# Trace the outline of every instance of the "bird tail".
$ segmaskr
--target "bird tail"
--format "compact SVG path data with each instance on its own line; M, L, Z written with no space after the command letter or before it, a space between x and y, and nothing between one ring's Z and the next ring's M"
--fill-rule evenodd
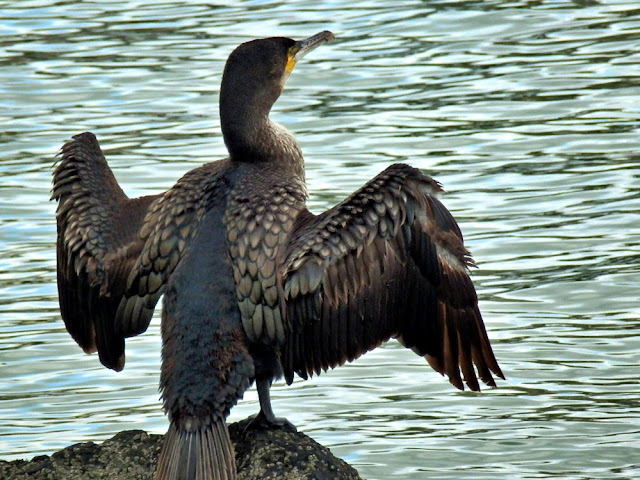
M223 418L218 418L206 423L202 422L198 428L193 429L177 425L172 421L165 437L164 444L157 463L156 480L235 480L237 475L233 445L231 443L227 427Z

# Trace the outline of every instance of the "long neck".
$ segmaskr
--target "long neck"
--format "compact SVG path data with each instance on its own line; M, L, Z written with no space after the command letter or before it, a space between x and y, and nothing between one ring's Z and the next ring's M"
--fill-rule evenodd
M223 137L232 160L252 163L267 162L289 167L297 174L303 174L304 162L301 150L293 135L282 126L270 120L269 115L270 107L263 106L247 97L240 99L236 96L228 96L221 93L220 114Z

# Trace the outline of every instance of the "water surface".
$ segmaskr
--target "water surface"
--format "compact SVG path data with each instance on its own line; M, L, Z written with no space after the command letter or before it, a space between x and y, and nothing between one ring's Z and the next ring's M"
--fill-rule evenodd
M640 269L640 54L640 9L636 2L560 1L538 2L404 2L382 7L380 2L234 2L230 5L201 1L41 1L0 2L0 119L4 125L0 141L0 455L4 460L50 453L73 442L103 440L124 429L139 428L161 434L168 428L157 393L160 344L157 316L146 334L127 341L127 368L119 374L103 369L96 356L84 356L65 331L58 312L55 269L55 205L48 202L53 156L67 138L86 129L96 133L122 186L131 197L163 191L190 169L226 154L219 132L217 100L223 62L237 43L260 36L283 35L299 38L329 28L339 40L313 52L298 65L272 115L296 134L305 153L312 209L318 213L339 201L389 164L400 161L419 167L442 183L448 192L442 199L458 219L479 268L472 273L490 336L507 380L481 394L456 391L419 358L392 342L349 365L310 381L274 386L274 410L356 467L364 478L519 479L630 479L640 477L640 305L637 300ZM232 422L257 412L257 396L253 388L231 414Z

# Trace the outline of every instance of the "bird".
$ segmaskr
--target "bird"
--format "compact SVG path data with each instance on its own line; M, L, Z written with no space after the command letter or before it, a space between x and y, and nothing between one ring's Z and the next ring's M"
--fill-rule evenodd
M233 449L225 421L231 409L253 383L257 387L260 408L251 425L276 428L288 423L273 413L270 397L271 383L282 377L290 385L295 376L305 379L352 361L393 337L420 356L459 389L480 390L480 381L495 387L494 375L504 378L491 347L469 271L474 264L456 220L439 199L441 184L414 167L402 163L392 164L343 201L318 215L306 208L307 195L303 153L293 134L268 117L296 63L307 53L335 38L331 32L323 31L300 41L282 37L259 38L239 45L229 56L222 75L219 104L220 125L229 157L190 170L166 192L130 199L119 185L93 132L78 134L62 146L53 174L52 199L57 200L57 279L61 316L69 333L86 353L98 352L100 363L119 372L125 365L125 339L146 331L156 305L162 296L161 334L162 340L160 390L169 425L156 470L156 479L234 480L237 476Z

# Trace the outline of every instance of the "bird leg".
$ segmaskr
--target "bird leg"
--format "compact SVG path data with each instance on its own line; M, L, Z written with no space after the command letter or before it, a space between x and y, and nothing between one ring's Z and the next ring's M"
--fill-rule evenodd
M258 393L260 406L261 408L258 414L252 418L245 428L245 433L251 428L255 427L264 429L271 428L281 428L292 429L293 431L297 431L296 427L284 417L276 417L273 412L271 405L270 390L272 379L256 379L256 385Z

